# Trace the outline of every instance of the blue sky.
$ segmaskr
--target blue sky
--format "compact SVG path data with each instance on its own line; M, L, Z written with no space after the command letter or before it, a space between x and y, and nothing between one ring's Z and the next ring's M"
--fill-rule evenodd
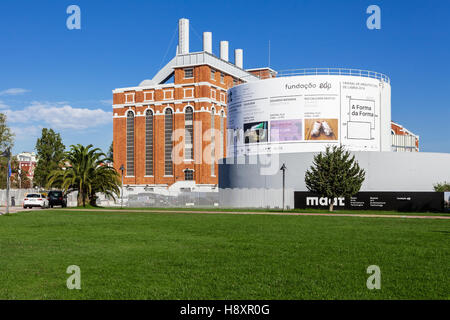
M271 67L277 70L311 67L341 67L367 69L385 73L391 78L392 92L392 119L420 136L421 151L436 152L450 152L449 124L450 114L450 24L448 20L450 1L400 1L311 1L149 1L101 1L59 0L33 1L1 0L0 8L0 111L8 113L8 123L16 133L15 152L33 149L42 127L51 127L61 133L66 146L76 143L92 144L106 150L112 140L112 88L137 85L143 79L151 78L175 53L177 20L182 17L190 18L191 51L201 51L201 35L203 31L213 31L213 51L218 54L219 40L230 41L230 52L235 48L244 48L244 68L264 66L268 65L268 42L271 41ZM376 3L381 9L381 30L369 30L366 26L366 7ZM67 7L76 3L81 9L81 30L66 29Z

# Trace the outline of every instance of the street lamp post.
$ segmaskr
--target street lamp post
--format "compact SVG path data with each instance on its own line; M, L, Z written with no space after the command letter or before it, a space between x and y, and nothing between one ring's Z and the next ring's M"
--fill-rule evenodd
M285 206L285 172L287 168L284 162L282 166L280 169L282 172L282 209L284 212Z
M123 177L124 171L125 169L123 163L119 169L121 172L122 177L121 190L121 210L123 207Z

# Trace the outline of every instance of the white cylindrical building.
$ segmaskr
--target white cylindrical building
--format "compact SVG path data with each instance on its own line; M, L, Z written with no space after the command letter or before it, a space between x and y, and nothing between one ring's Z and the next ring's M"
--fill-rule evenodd
M285 77L281 71L281 77L242 84L229 89L227 128L234 130L234 136L228 137L227 157L244 154L281 153L310 152L323 151L328 145L342 145L353 151L391 151L391 118L390 85L389 78L382 74L367 71L343 69L309 69L290 73Z

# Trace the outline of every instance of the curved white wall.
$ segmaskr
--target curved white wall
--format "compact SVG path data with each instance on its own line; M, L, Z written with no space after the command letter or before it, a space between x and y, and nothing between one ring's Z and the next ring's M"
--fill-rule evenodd
M304 153L274 154L267 156L241 157L224 159L223 163L219 165L219 183L220 205L232 207L281 207L282 175L280 169L281 165L285 164L287 168L286 175L286 203L292 208L294 204L293 191L307 191L305 183L305 173L312 164L315 153L309 152ZM366 177L360 191L433 191L433 185L439 182L450 181L450 173L448 169L450 161L450 153L395 152L353 152L358 163L366 172Z

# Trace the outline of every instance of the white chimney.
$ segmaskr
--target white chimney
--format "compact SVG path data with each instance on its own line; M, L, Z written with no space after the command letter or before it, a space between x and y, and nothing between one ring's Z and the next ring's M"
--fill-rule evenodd
M240 68L243 69L243 50L241 49L235 49L235 65Z
M228 54L228 41L221 41L220 44L220 58L226 61L229 61Z
M184 18L183 18L179 20L179 37L178 50L178 54L185 54L189 53L189 20Z
M207 52L212 54L212 33L210 32L204 32L203 35L203 51Z

